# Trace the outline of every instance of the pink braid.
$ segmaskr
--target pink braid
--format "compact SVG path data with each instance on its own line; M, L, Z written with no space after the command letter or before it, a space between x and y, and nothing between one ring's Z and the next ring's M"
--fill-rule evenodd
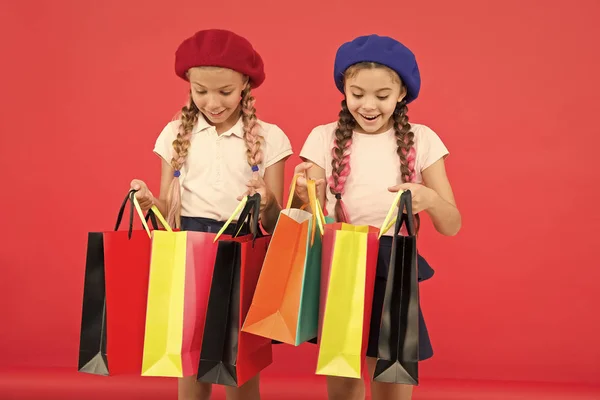
M397 106L393 114L395 135L397 140L398 149L397 152L399 156L401 164L401 174L403 182L408 183L412 183L416 182L415 164L416 156L416 151L414 145L414 134L411 130L411 126L409 122L407 114L408 110L406 103L402 100ZM415 217L415 228L418 233L420 223L420 218L417 214ZM404 226L400 232L404 235L408 234Z
M350 221L346 206L342 200L342 196L345 191L345 184L351 171L350 162L351 149L353 132L356 122L349 111L345 99L342 102L342 109L339 114L338 125L335 134L335 138L334 145L332 149L332 174L328 180L331 193L336 196L335 215L336 221L349 223Z

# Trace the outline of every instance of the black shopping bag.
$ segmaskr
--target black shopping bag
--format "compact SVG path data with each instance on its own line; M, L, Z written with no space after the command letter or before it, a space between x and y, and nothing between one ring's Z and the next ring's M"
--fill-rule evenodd
M251 302L270 240L270 236L259 235L258 219L260 208L260 195L256 194L248 198L246 205L239 218L235 233L239 232L239 227L247 218L252 234L230 238L222 238L218 240L218 247L209 297L197 377L198 381L222 385L238 387L272 363L272 340L240 331Z
M410 191L405 191L401 196L392 244L391 255L382 313L378 344L378 353L373 380L379 382L414 385L418 385L419 337L419 297L417 253L417 239L415 229L415 222L412 210L412 195ZM402 224L406 224L407 236L400 235ZM406 213L402 212L406 207Z

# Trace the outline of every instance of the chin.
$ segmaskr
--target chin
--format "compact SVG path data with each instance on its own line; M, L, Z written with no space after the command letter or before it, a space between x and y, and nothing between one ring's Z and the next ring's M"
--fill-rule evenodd
M359 124L361 129L365 132L368 133L380 133L386 130L387 130L383 125L373 126L372 125L366 126Z
M374 120L370 120L366 118L360 113L355 111L351 113L361 130L366 133L373 134L383 133L389 129L389 124L385 122L390 120L388 116L380 112Z

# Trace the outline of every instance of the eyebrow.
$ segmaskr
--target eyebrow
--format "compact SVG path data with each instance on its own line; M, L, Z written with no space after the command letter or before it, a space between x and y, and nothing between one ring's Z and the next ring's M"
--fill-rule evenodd
M218 90L221 90L233 87L234 85L232 84L231 84L218 88ZM206 87L198 83L194 82L195 85L200 87L201 88L207 89L206 88Z
M355 85L352 85L349 87L363 91L366 91L360 87ZM379 92L387 90L393 90L390 88L385 87L387 88L382 88L375 91L378 92Z

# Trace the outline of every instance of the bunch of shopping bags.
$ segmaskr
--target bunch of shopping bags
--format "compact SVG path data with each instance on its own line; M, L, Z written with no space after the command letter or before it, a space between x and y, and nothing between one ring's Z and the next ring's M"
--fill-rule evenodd
M132 204L129 231L118 231L119 220L113 232L89 233L85 276L79 357L79 371L103 375L131 374L145 376L180 377L197 375L198 379L219 384L241 385L272 362L271 340L241 332L241 322L252 298L254 287L271 237L261 235L258 229L257 211L260 206L260 195L245 197L235 214L242 210L237 224L240 228L244 222L250 225L251 234L230 236L212 233L173 231L155 207L151 211L161 222L165 229L150 231L132 190L121 207L120 217L127 203ZM132 230L134 207L142 218L144 230Z
M199 381L232 386L240 386L272 363L272 340L296 346L316 338L319 344L316 374L360 378L364 370L380 235L396 224L379 336L378 359L373 379L384 382L418 384L418 295L415 233L409 191L399 193L381 229L335 222L324 216L318 200L314 181L308 180L309 203L298 209L291 206L297 175L293 181L287 206L281 212L273 234L265 237L258 226L260 199L258 194L245 197L219 233L173 231L154 206L144 218L132 190L122 204L114 231L89 233L88 240L79 357L79 371L103 375L128 374L171 377L196 376ZM129 230L118 231L125 207L130 203ZM134 209L140 217L144 230L132 230ZM234 236L222 233L238 214ZM251 234L238 235L243 223L249 224ZM408 237L398 234L403 223L408 228ZM147 219L152 222L153 230L148 229ZM164 228L157 229L156 217ZM398 204L397 218L391 218Z

